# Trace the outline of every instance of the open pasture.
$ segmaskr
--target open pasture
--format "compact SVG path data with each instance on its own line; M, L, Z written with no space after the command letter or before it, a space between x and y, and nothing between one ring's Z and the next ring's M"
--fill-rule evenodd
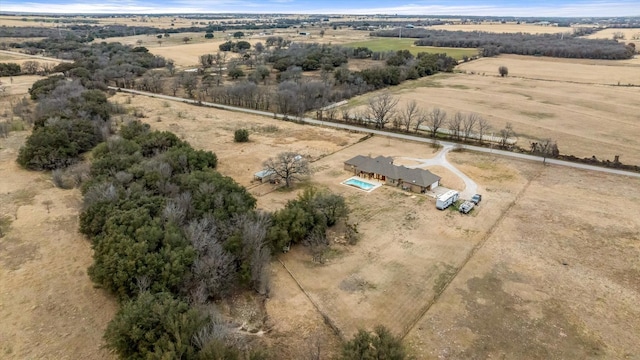
M450 56L459 60L465 56L470 57L478 55L478 49L456 48L421 46L414 46L415 39L411 39L407 38L403 39L393 38L374 38L375 39L350 43L346 43L343 45L354 48L359 47L366 47L373 51L381 51L379 52L392 51L408 50L415 55L422 52L431 53L445 53Z
M640 86L614 86L608 76L620 76L621 81L633 81L640 78L640 67L612 62L576 63L539 58L508 56L501 56L496 58L484 58L460 65L458 69L467 73L442 74L405 83L389 90L400 99L398 109L402 109L408 101L415 100L420 107L428 111L436 106L445 110L450 117L458 111L464 114L474 112L488 120L491 126L489 133L497 134L507 123L511 123L518 139L518 145L528 150L530 142L548 138L557 141L561 153L584 157L614 160L614 155L620 155L620 161L627 164L640 164L639 118L640 108ZM351 99L352 112L366 112L368 100L374 93ZM509 77L500 78L497 71L500 64L509 67Z
M640 48L640 28L608 28L599 31L593 34L586 36L586 38L599 39L613 39L615 34L622 33L624 38L618 40L627 43L634 43L636 46L636 48Z
M426 29L456 31L476 31L496 33L519 33L542 34L550 34L572 32L573 28L563 27L543 26L531 24L501 23L482 23L478 24L465 24L427 26Z
M636 304L640 301L639 270L637 260L640 255L640 221L636 215L640 210L640 198L636 190L640 184L638 179L580 171L568 168L546 167L521 190L513 204L487 235L483 246L459 273L429 312L416 325L404 341L419 359L475 359L502 358L525 359L635 359L640 352L636 334L640 333L640 312ZM450 158L466 173L477 179L496 173L487 164L488 156L455 152Z

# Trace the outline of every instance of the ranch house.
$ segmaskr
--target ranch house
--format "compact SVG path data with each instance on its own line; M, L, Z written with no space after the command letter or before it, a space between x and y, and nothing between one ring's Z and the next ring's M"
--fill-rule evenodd
M359 155L344 162L344 169L360 177L370 179L374 179L390 186L400 187L403 189L418 193L424 193L439 186L439 182L441 178L427 170L421 169L411 169L404 166L393 165L393 158L389 157L380 156L373 158L366 156Z

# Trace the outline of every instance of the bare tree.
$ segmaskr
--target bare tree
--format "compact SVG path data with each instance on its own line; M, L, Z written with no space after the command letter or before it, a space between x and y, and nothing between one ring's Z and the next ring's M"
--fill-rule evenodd
M393 96L389 93L385 92L370 99L369 102L368 114L371 119L375 122L376 128L383 129L385 125L390 122L394 114L398 99L393 98Z
M444 124L446 119L446 112L439 108L433 108L428 116L427 122L429 126L430 130L431 136L435 138L438 131Z
M176 96L177 91L180 89L181 83L181 79L178 77L177 77L171 82L170 86L173 96Z
M543 156L545 163L547 157L557 158L559 155L559 150L556 142L550 139L544 139L538 142L531 142L531 153Z
M460 135L462 126L462 124L464 117L461 112L456 112L453 117L449 118L448 122L448 126L450 131L450 136L458 140L460 139Z
M425 112L421 110L417 115L415 119L414 133L415 132L417 133L423 123L427 122L428 118L428 116Z
M227 56L226 52L219 52L212 58L212 63L218 76L216 79L217 79L217 86L219 86L221 82L223 73L224 69L225 70L227 59L226 61L226 56Z
M264 163L265 170L271 172L278 178L284 181L286 186L290 187L295 180L300 180L305 176L310 175L311 171L308 161L300 155L291 151L278 154L276 158L270 158L266 161Z
M479 118L479 115L475 113L469 113L463 120L462 125L464 140L466 142L472 134L477 123Z
M24 73L32 75L37 73L40 67L40 66L39 62L35 61L25 61L22 65L22 70Z
M240 220L242 232L243 252L242 256L244 261L250 264L251 285L260 295L268 295L269 289L269 264L271 257L270 249L266 240L267 232L270 225L270 219L267 213L259 213L251 217L245 216Z
M479 140L482 145L483 141L483 138L486 133L490 128L490 126L488 122L485 118L481 117L478 117L477 124Z
M204 72L205 71L213 65L214 57L214 55L210 54L204 54L199 57L199 61L201 66Z
M189 72L183 72L180 77L180 83L183 88L184 88L185 92L189 98L194 98L193 93L196 88L197 88L198 83L198 79L195 73Z
M506 148L510 146L509 142L509 138L513 137L515 134L511 123L507 122L504 128L500 130L500 141L499 146L502 148Z
M409 132L412 124L419 116L421 111L417 104L416 100L412 100L407 103L403 110L401 112L400 121L406 132Z

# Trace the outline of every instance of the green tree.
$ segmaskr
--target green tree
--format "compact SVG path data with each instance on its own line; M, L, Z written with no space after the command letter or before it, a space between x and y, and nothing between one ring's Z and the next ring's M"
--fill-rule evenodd
M237 142L248 142L249 140L249 133L247 129L239 129L234 132L234 141Z
M135 299L124 304L107 327L104 337L108 347L117 353L121 358L130 359L197 359L197 349L192 344L192 339L199 329L206 323L207 319L186 303L174 298L170 293L162 293L152 294L148 292L143 292Z

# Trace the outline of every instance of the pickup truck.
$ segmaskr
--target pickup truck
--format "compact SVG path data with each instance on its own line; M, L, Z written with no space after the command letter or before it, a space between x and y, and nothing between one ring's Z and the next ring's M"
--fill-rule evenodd
M464 214L468 214L474 207L475 205L473 202L469 201L465 201L458 208L460 212Z
M474 194L476 195L473 195L470 201L477 205L481 202L482 198L482 195L478 194Z

